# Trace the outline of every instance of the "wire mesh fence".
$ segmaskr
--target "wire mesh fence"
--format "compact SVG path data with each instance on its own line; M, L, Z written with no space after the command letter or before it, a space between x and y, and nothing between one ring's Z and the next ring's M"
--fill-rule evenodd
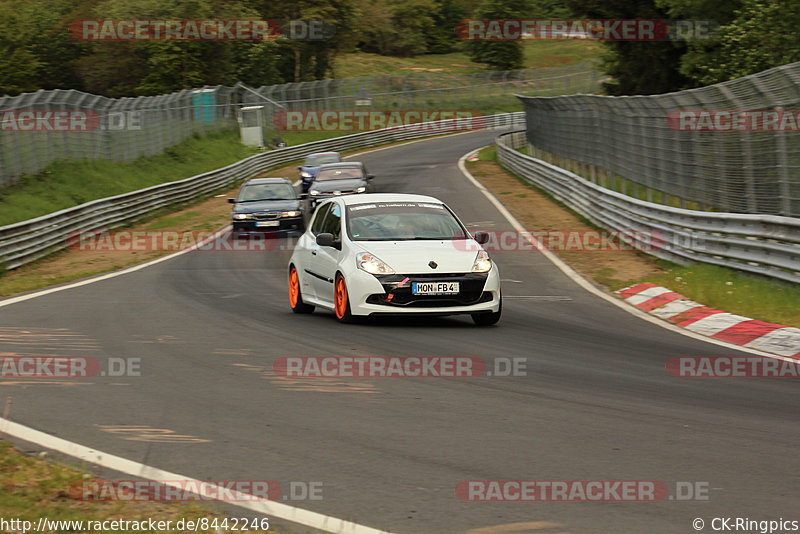
M681 208L688 202L709 210L737 213L766 214L800 217L800 63L794 63L720 84L663 95L614 97L579 95L545 98L520 96L525 108L527 137L532 149L596 168L614 179L621 178L647 190L647 198L667 203L670 196L677 198Z
M37 173L54 160L80 160L103 159L115 161L132 161L138 157L157 154L193 135L204 135L216 130L234 128L241 119L241 107L260 106L268 146L281 138L272 117L279 111L421 109L478 110L486 114L501 111L522 110L514 94L551 95L596 91L599 87L599 75L592 64L585 63L566 67L456 75L433 73L417 73L314 81L262 87L256 90L239 85L235 87L216 86L151 97L112 99L71 90L51 90L0 98L0 187L11 184L22 176Z
M301 111L337 109L474 109L487 113L520 109L515 93L544 96L597 92L599 88L599 74L589 62L564 67L458 74L419 71L345 79L333 79L260 87L257 91L269 99L280 102L290 111Z
M150 97L112 99L72 90L51 90L0 98L0 116L2 120L0 131L0 186L7 185L23 175L36 173L55 160L104 159L118 161L132 161L138 157L157 154L195 134L204 135L215 130L232 127L235 123L235 89L219 86Z

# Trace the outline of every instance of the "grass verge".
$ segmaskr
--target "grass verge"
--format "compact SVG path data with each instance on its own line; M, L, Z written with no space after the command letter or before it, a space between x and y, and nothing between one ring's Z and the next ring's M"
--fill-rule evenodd
M228 165L259 152L259 150L241 144L238 130L224 130L201 137L192 137L156 156L141 157L129 163L103 160L75 161L55 161L36 175L25 177L13 185L0 189L0 227L51 213L97 199L113 196L168 182L182 179ZM342 132L293 132L284 135L284 139L290 146L340 136Z
M216 518L220 521L224 518L213 510L213 505L196 503L169 503L119 500L94 502L82 499L84 483L96 481L93 476L62 464L24 455L18 451L7 441L0 441L0 486L3 490L0 494L0 516L6 520L15 519L30 521L36 526L40 518L45 517L51 520L83 521L83 528L64 528L59 531L95 532L100 533L105 531L91 527L87 522L121 519L132 521L172 521L172 528L158 531L149 529L126 531L131 532L184 532L174 527L180 519L193 520L197 518ZM252 530L249 532L265 532L265 530Z
M446 54L426 54L408 58L393 57L361 52L341 54L335 60L335 77L346 78L387 74L396 75L403 75L416 72L427 73L463 74L487 71L486 65L473 62L465 52L458 51ZM602 45L596 41L586 40L541 40L537 41L523 41L524 68L539 68L563 66L600 59L602 52Z
M559 257L592 282L611 291L642 282L652 282L666 287L702 304L732 313L788 326L800 327L800 286L773 280L728 268L703 264L681 266L633 250L595 251L553 250ZM585 219L551 197L545 192L496 163L496 147L487 147L480 152L478 161L466 162L470 172L494 194L528 230L582 231L596 228Z

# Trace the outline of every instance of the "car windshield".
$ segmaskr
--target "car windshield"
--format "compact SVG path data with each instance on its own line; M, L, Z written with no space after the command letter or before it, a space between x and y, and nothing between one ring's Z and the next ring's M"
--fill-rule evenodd
M419 202L378 202L380 203L358 204L347 207L347 229L350 239L354 241L378 241L464 239L468 236L466 231L450 211L443 204Z
M317 167L324 164L337 163L341 161L340 156L338 155L319 155L317 156L308 156L305 160L304 166L309 167Z
M248 202L264 200L289 200L297 198L291 185L284 183L273 183L271 184L253 184L244 186L240 192L238 199L239 202Z
M316 178L317 181L324 181L344 179L356 179L364 177L361 168L344 168L320 170Z

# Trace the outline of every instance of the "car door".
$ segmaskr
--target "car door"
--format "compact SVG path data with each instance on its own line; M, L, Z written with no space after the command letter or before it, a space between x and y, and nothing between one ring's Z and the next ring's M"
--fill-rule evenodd
M302 285L301 290L304 295L313 298L317 298L315 280L317 275L314 270L314 261L320 247L316 243L316 236L321 232L325 217L330 209L329 204L314 212L308 232L304 233L299 240L295 250L300 265L296 266L301 272L300 276Z
M334 294L334 280L342 252L333 247L321 246L317 245L317 249L312 250L311 265L315 273L313 277L317 299L333 306ZM341 206L336 202L329 202L330 208L325 215L321 230L324 233L331 233L335 240L341 240Z

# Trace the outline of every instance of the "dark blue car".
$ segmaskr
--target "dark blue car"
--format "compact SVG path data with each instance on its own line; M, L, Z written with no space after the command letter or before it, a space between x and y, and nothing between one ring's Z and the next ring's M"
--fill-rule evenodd
M234 237L245 236L255 232L304 232L304 211L301 205L301 200L306 194L297 195L291 182L284 178L257 178L249 180L242 186L236 199L228 198L229 202L234 204L232 219L233 233Z
M302 184L302 193L308 192L309 185L315 177L320 165L341 162L341 155L337 152L322 152L308 155L305 159L303 165L298 167Z

